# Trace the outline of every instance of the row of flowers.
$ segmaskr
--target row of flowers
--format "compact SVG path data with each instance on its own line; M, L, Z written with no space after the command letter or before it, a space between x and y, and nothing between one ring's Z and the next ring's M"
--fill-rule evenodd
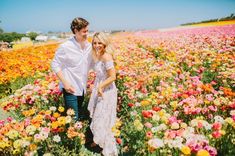
M198 28L189 30L166 32L162 33L158 32L145 33L125 34L118 36L114 39L114 43L117 49L116 54L119 72L118 81L118 86L121 92L120 93L122 108L119 114L124 124L121 128L122 148L122 152L125 152L140 155L146 154L169 155L193 154L200 155L234 155L235 151L233 147L235 138L234 130L235 126L235 119L234 64L234 25L230 26L205 28Z
M57 48L58 44L49 44L47 45L33 46L22 49L15 50L9 51L1 51L0 54L0 60L1 64L0 69L0 85L14 80L20 77L31 77L35 76L37 72L48 71L50 67L50 62L52 58L54 55L55 49Z

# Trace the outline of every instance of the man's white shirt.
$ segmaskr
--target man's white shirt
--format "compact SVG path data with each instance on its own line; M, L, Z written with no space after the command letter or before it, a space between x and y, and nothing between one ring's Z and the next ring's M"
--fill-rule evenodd
M89 70L92 66L92 57L91 52L92 48L91 44L87 41L85 44L85 46L83 50L80 45L76 40L74 37L69 39L69 40L62 44L60 46L57 50L54 58L51 64L52 70L56 73L62 70L63 75L66 80L75 88L75 93L72 93L77 96L83 96L83 90L85 94L86 92L87 79ZM60 83L60 87L62 90L63 86L62 82L60 82Z

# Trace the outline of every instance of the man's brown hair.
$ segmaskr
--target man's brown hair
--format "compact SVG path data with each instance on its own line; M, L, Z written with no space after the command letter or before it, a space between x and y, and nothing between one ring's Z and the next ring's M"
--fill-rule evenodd
M84 28L88 26L89 24L90 23L86 20L82 18L78 17L76 18L72 21L70 28L71 30L75 35L75 29L79 31Z

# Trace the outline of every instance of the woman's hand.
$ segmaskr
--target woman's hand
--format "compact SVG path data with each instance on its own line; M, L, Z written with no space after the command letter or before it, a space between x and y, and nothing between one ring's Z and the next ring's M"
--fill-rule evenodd
M98 96L104 97L103 96L103 89L100 85L98 88Z

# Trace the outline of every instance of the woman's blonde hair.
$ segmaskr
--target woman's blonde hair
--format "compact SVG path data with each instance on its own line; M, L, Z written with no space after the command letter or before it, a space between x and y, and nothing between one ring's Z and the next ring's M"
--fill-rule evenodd
M105 52L112 54L113 53L113 49L110 43L110 37L107 33L101 32L96 32L93 36L92 44L94 40L94 38L98 38L98 39L101 43L105 45Z

